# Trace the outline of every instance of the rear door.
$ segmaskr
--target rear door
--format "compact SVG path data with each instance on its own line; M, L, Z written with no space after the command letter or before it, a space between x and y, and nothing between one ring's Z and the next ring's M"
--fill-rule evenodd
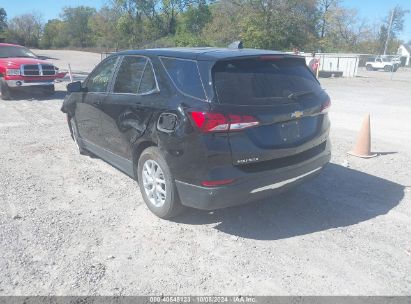
M252 58L217 61L212 70L214 89L218 102L212 103L215 111L233 115L247 115L255 118L260 122L258 126L238 131L229 131L229 139L233 163L236 164L267 160L287 156L298 152L298 148L318 137L323 137L323 129L324 113L321 113L324 105L328 103L328 96L321 88L318 82L306 66L304 58L281 56L265 56Z
M118 156L128 160L132 160L132 156L131 143L143 135L153 113L160 104L159 100L160 96L158 87L151 61L148 57L136 55L128 55L123 57L118 69L112 88L109 95L103 103L102 108L101 122L105 149Z
M103 146L103 141L100 124L101 108L103 102L107 96L109 85L115 69L118 57L109 57L98 65L93 71L87 79L84 84L86 91L83 95L81 101L76 103L75 117L80 137L88 143L94 144L99 146Z

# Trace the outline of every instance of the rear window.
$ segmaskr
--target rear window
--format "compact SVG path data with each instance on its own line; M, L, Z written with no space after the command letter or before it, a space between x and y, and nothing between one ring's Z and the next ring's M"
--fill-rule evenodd
M183 93L190 96L204 100L206 99L203 86L200 77L198 67L196 61L183 59L169 58L162 57L161 60L168 74L174 83L177 88Z
M288 96L293 93L311 91L318 92L321 88L313 75L305 65L304 61L291 58L284 58L265 60L259 59L243 59L217 62L212 69L214 87L220 103L241 105L260 104L271 104L283 100L288 100Z

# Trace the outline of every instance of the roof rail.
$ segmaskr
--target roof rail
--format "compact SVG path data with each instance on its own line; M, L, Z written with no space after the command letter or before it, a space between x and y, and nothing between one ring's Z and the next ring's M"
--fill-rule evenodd
M241 41L236 41L232 42L231 44L229 44L228 48L233 49L243 49L243 42Z

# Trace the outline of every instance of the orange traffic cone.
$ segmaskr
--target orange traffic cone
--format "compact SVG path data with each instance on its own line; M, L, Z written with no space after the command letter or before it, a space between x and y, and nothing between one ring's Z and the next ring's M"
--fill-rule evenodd
M347 153L349 154L357 157L366 158L371 158L376 156L378 154L372 154L371 151L371 139L370 120L370 116L371 115L367 114L362 123L362 124L357 140L356 144L353 150Z

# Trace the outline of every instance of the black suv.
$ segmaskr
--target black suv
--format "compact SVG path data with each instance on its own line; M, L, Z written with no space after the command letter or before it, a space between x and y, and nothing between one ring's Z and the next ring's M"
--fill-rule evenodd
M316 174L330 159L329 129L330 125L327 112L330 105L330 99L308 68L303 57L272 51L247 49L191 48L171 48L128 51L113 54L100 63L83 83L75 82L68 85L69 94L63 104L62 111L66 113L70 131L81 153L90 153L103 159L139 182L142 195L149 209L161 218L169 218L176 215L185 206L210 210L244 203L269 196L286 186L293 185Z

